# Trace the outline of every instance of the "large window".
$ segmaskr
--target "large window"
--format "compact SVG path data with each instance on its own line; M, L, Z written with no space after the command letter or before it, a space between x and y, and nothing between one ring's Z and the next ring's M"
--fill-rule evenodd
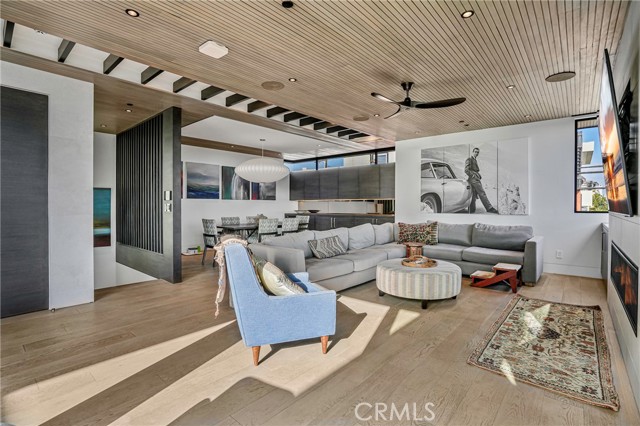
M608 212L608 202L606 196L606 190L604 177L597 118L576 120L576 172L575 195L575 212L603 213Z

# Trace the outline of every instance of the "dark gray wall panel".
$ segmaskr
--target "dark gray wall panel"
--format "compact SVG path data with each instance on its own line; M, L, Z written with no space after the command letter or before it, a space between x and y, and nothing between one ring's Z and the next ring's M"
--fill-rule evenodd
M48 96L10 88L2 86L1 91L1 195L0 253L1 277L1 317L48 309L49 304L48 209Z

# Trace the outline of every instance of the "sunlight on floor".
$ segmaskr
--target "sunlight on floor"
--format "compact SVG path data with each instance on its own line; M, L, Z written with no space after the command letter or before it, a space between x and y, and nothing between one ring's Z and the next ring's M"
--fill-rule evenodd
M517 386L514 375L513 376L512 370L510 365L507 361L503 359L501 364L500 369L505 376L508 380L513 386Z
M335 345L330 341L329 351L325 356L321 353L320 342L307 341L279 346L273 356L268 355L274 348L264 347L260 357L264 360L257 368L251 364L251 351L240 341L215 358L184 376L112 423L113 425L140 424L168 424L197 405L214 401L241 381L247 379L254 379L290 393L292 397L297 397L351 362L362 354L390 309L386 306L343 296L339 301L358 315L362 315L362 321L350 335L338 341Z
M400 309L397 314L395 319L390 329L389 336L394 334L415 320L420 317L420 313L403 309Z
M543 307L536 309L532 312L525 312L523 319L524 321L524 325L530 330L541 329L544 323L544 319L548 317L549 312L551 305L546 303ZM520 344L524 344L537 337L534 333L523 333L523 335L527 336L520 341Z
M40 424L62 413L167 357L181 350L199 340L234 322L234 320L193 333L120 356L25 387L6 395L2 400L4 421L18 425Z

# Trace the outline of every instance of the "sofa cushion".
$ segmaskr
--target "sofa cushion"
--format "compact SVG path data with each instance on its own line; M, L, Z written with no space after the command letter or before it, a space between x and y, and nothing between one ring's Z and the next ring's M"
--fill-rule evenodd
M251 258L261 285L262 285L267 293L276 296L283 296L307 293L304 289L296 283L291 280L285 273L273 264L265 260L252 255Z
M330 258L347 252L347 249L343 245L340 238L336 235L318 240L310 240L308 243L314 257L321 259Z
M399 235L398 242L402 243L407 242L419 242L424 244L433 245L438 244L438 222L428 222L430 223L409 224L403 223L399 223Z
M404 245L393 242L394 243L390 243L381 245L374 245L368 249L374 250L378 250L386 252L388 260L389 259L402 258L406 256L406 248Z
M349 250L356 250L366 248L371 246L375 244L375 232L372 224L368 223L348 228L349 240L349 244L348 246Z
M444 260L462 261L463 250L469 247L466 246L450 244L440 243L438 245L432 246L427 245L423 247L423 255L431 258Z
M473 224L450 224L439 222L438 225L438 243L451 244L456 245L471 246L472 242L472 234L474 226Z
M476 223L473 228L472 241L473 246L497 249L506 250L514 250L523 251L525 246L526 241L533 237L533 229L529 226L506 226L492 225Z
M314 239L314 232L310 231L304 231L300 232L286 234L282 236L269 238L261 243L265 245L294 248L303 250L305 258L309 258L312 257L312 253L307 241Z
M345 254L335 257L335 259L343 259L353 261L353 270L357 272L378 266L377 264L388 259L387 252L375 249L360 249L358 250L351 250Z
M462 254L462 260L466 261L492 265L503 262L503 263L522 264L524 263L524 252L518 251L504 250L479 247L468 247L470 248L465 248Z
M373 225L375 236L375 244L378 245L390 243L395 241L394 236L394 223L383 223L385 224Z
M317 259L312 257L306 260L306 271L309 275L309 279L311 282L315 282L352 273L354 270L354 265L351 260L334 258L324 259Z
M317 240L325 238L336 235L340 238L342 243L345 248L349 248L349 233L348 228L343 227L337 228L324 231L314 231L315 239Z

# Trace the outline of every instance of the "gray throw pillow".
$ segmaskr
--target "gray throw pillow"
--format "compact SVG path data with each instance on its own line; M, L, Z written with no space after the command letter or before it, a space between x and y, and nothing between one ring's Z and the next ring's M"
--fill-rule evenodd
M333 257L342 254L346 253L346 249L338 236L333 236L317 240L310 240L308 243L311 250L314 256L319 259L323 259Z

